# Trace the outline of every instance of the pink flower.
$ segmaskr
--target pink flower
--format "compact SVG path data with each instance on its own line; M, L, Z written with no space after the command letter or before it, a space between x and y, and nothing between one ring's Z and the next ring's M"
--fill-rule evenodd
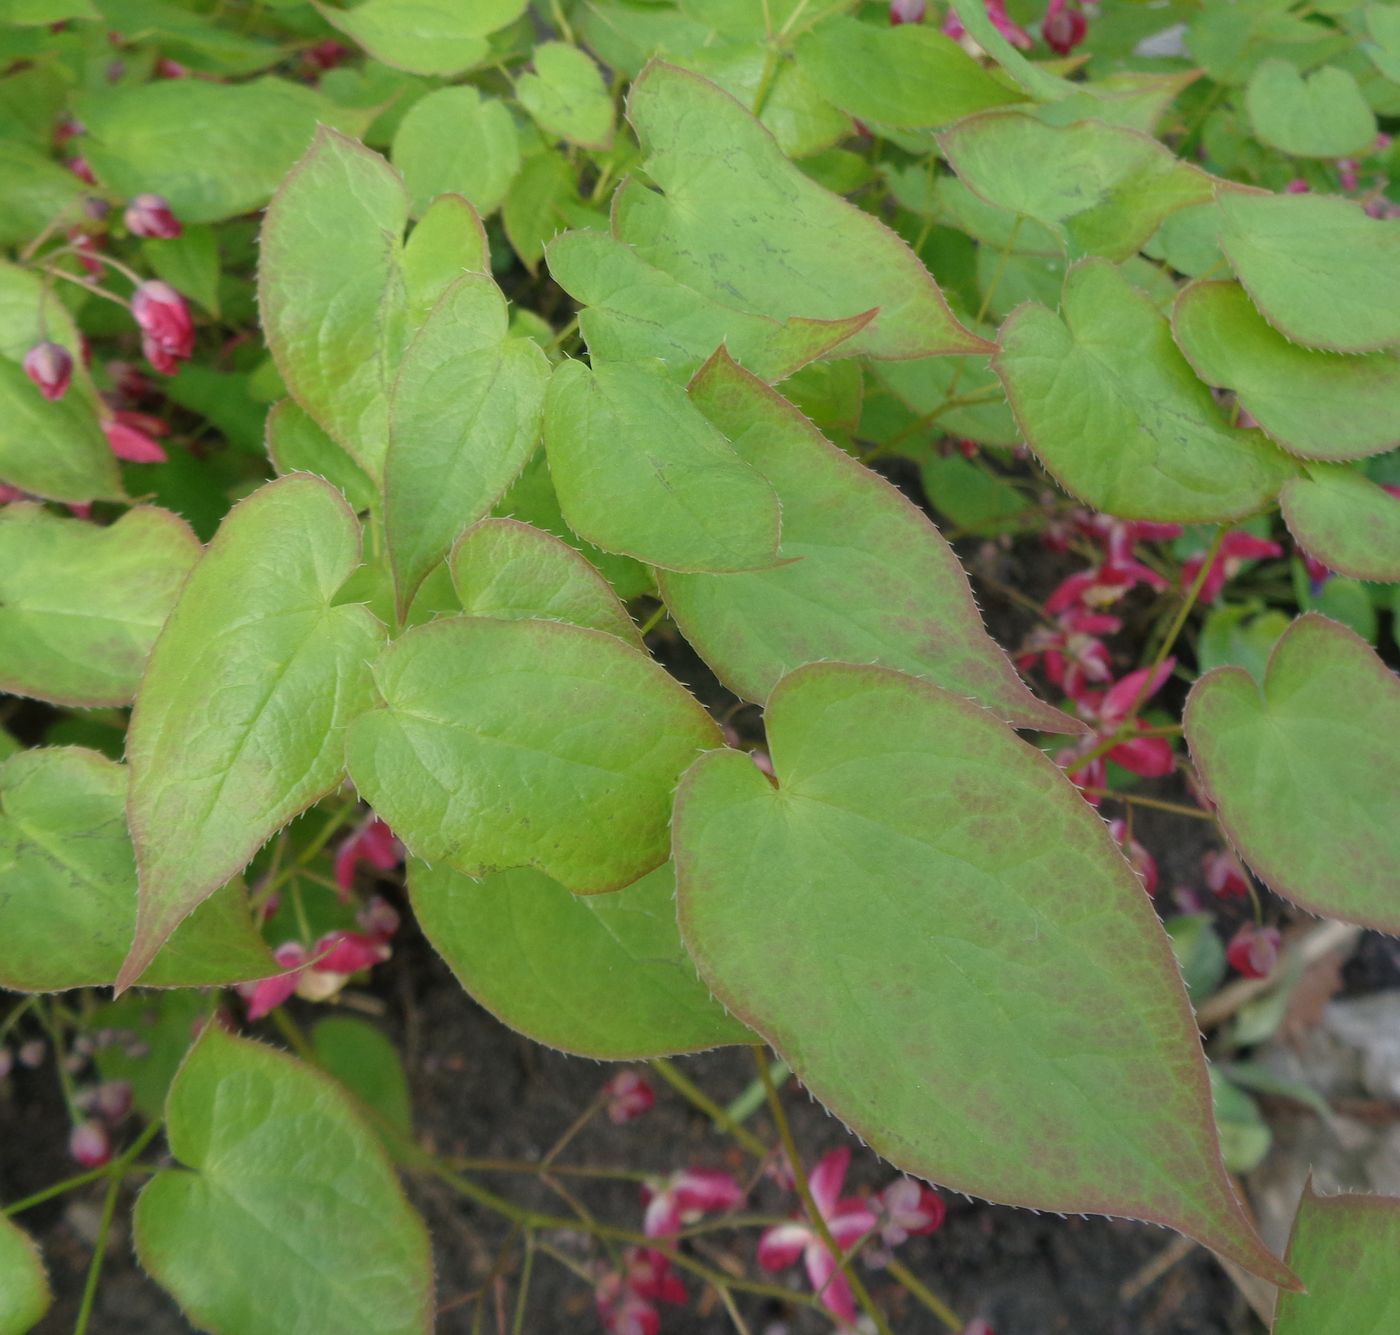
M672 1271L672 1262L662 1253L654 1249L630 1248L623 1253L625 1281L629 1288L640 1297L659 1300L672 1305L684 1305L689 1296L684 1284Z
M133 1093L131 1084L124 1080L109 1080L97 1085L93 1091L92 1110L109 1123L116 1123L125 1118L131 1109L133 1101Z
M1109 833L1142 881L1147 894L1155 895L1159 882L1159 875L1157 865L1151 853L1134 838L1128 838L1126 820L1116 819L1109 823Z
M92 277L101 277L105 271L103 262L97 257L101 247L99 240L78 228L71 228L67 234L70 242L76 252L81 267Z
M1359 187L1359 165L1355 159L1340 159L1337 163L1338 179L1343 193L1354 193Z
M346 975L369 969L391 956L390 947L378 938L342 929L325 934L317 940L311 952L311 968L318 973Z
M1209 603L1217 601L1227 581L1234 578L1241 570L1245 562L1283 555L1283 548L1271 540L1258 538L1244 531L1235 531L1226 535L1206 575L1199 594L1200 600ZM1203 553L1187 559L1181 573L1182 589L1189 589L1204 565L1205 557Z
M250 1022L260 1019L278 1007L295 993L299 977L306 965L307 957L305 949L298 942L286 942L273 951L273 957L284 972L251 983L241 984L237 990L247 1004L247 1016Z
M1047 44L1053 51L1062 56L1067 55L1084 40L1087 32L1087 20L1081 9L1065 0L1050 0L1041 27L1041 34Z
M122 460L138 463L163 463L169 458L163 448L150 435L165 435L168 429L163 422L145 414L118 411L111 417L103 419L101 425L113 453Z
M659 1186L644 1186L643 1197L645 1203L644 1232L648 1237L663 1237L676 1233L684 1225L695 1223L705 1214L732 1210L743 1204L745 1197L743 1191L728 1174L717 1170L681 1170L674 1173Z
M132 303L133 315L143 334L142 345L144 354L155 369L165 374L174 374L180 361L190 358L194 344L194 330L187 304L177 291L158 279L140 284L134 293Z
M1030 35L1006 15L1005 0L984 0L984 6L991 21L1004 38L1014 46L1027 50L1035 44ZM951 6L942 26L943 34L960 40L965 34L965 29Z
M106 1129L99 1121L85 1121L74 1126L70 1134L68 1145L70 1156L76 1163L85 1168L96 1168L108 1163L111 1158L111 1144Z
M71 173L87 184L96 185L96 179L89 164L80 156L76 156L67 160L64 164Z
M650 1249L631 1248L623 1253L623 1271L604 1271L595 1288L595 1304L604 1329L614 1335L656 1335L660 1327L660 1315L655 1305L657 1300L674 1305L685 1305L689 1296L683 1283L671 1271L671 1263L662 1253Z
M897 26L904 24L917 24L922 23L926 12L926 0L891 0L890 7L890 21L892 25Z
M910 1236L929 1234L940 1228L946 1216L946 1207L941 1197L931 1188L910 1178L899 1178L875 1198L881 1246L877 1249L866 1250L865 1259L867 1264L876 1267L887 1265L892 1258L893 1248L903 1244Z
M46 340L35 345L25 354L22 364L25 372L47 401L61 400L69 387L73 369L73 360L71 355L62 345Z
M189 70L178 62L168 58L162 58L157 63L154 71L157 77L163 79L180 79L188 77Z
M833 1256L812 1224L799 1218L767 1229L759 1239L757 1258L761 1267L771 1272L787 1268L800 1258L804 1263L810 1284L824 1306L839 1319L851 1324L857 1315L852 1293L837 1256ZM823 1157L808 1179L812 1198L837 1247L844 1252L879 1225L877 1217L863 1200L839 1197L850 1159L850 1148L842 1146Z
M655 1105L655 1095L649 1083L638 1073L629 1070L621 1072L606 1083L603 1090L608 1116L614 1124L620 1125L640 1117Z
M403 859L403 850L388 824L371 815L357 830L341 843L336 852L334 863L336 882L344 898L353 887L357 868L362 861L381 872L393 871Z
M1202 870L1207 887L1213 895L1223 899L1245 898L1249 891L1249 882L1235 855L1225 850L1211 850L1202 857Z
M1277 964L1282 934L1274 927L1257 928L1251 923L1246 923L1239 928L1227 946L1226 955L1229 964L1246 978L1266 978Z
M124 214L124 220L128 229L133 235L146 238L173 239L182 235L182 225L174 216L167 201L159 194L145 193L136 196L131 200Z
M1310 187L1306 180L1299 178L1293 178L1285 185L1285 192L1293 194L1310 193Z
M1075 606L1057 616L1054 628L1041 626L1034 629L1015 661L1024 670L1039 664L1051 683L1061 688L1073 699L1079 700L1091 683L1103 683L1111 680L1110 652L1098 636L1116 633L1123 623L1116 617Z
M372 897L356 914L357 923L367 935L381 942L388 942L396 933L400 925L400 914L384 899L377 895Z

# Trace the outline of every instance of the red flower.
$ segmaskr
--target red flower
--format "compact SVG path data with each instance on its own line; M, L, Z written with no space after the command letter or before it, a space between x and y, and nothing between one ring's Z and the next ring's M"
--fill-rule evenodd
M1199 597L1202 602L1216 602L1227 581L1239 574L1245 562L1283 555L1283 549L1279 544L1270 540L1258 538L1244 531L1234 531L1225 536L1201 587ZM1205 553L1188 558L1181 572L1182 589L1190 589L1205 562Z
M124 220L129 231L137 237L164 239L174 239L182 234L182 225L174 216L167 201L160 195L149 193L134 196L124 213Z
M926 0L891 0L890 7L890 21L892 25L897 26L904 24L921 24L926 14Z
M1282 935L1277 929L1271 927L1257 928L1250 922L1240 927L1226 947L1226 956L1229 964L1246 978L1266 978L1277 964Z
M673 1174L659 1186L647 1186L642 1189L645 1203L644 1231L647 1237L662 1237L676 1233L683 1225L697 1222L704 1214L732 1210L743 1204L746 1195L727 1173L715 1170L681 1170Z
M303 947L297 942L286 942L273 952L274 959L286 971L251 983L241 984L237 990L247 1004L248 1021L256 1021L278 1007L295 993L300 975L306 964L307 956Z
M69 1140L69 1152L72 1159L84 1168L95 1168L107 1164L111 1158L111 1146L107 1131L99 1121L84 1121L73 1127Z
M356 831L340 844L334 859L335 879L344 899L353 887L357 866L363 862L380 871L393 871L403 859L402 848L389 826L372 814Z
M368 969L389 958L392 952L384 941L361 933L339 929L319 937L311 952L312 960L311 967L315 972L347 976Z
M151 280L140 285L133 294L132 313L143 334L142 347L145 355L155 369L165 374L175 374L178 361L188 359L192 354L194 342L194 329L188 308L183 298L170 286L158 280Z
M141 413L117 411L113 416L102 420L102 427L113 453L119 458L129 462L144 463L161 463L167 461L166 451L150 436L167 434L169 428L160 420Z
M1087 20L1082 11L1065 0L1050 0L1041 27L1041 34L1048 46L1059 55L1067 55L1085 38L1087 31Z
M67 160L64 164L71 173L87 184L96 185L96 179L89 164L80 155Z
M1211 850L1202 857L1202 869L1207 888L1216 896L1223 899L1244 898L1249 893L1249 882L1235 855L1225 850Z
M655 1095L649 1083L635 1071L622 1071L606 1083L603 1089L608 1116L614 1124L620 1125L640 1117L655 1105Z
M984 0L984 7L993 24L1006 40L1014 46L1027 50L1035 44L1030 35L1006 15L1005 0ZM951 6L942 26L943 34L960 40L965 34L965 29Z
M25 372L47 401L56 401L62 399L70 384L73 368L73 360L71 354L59 344L46 340L35 345L25 354L22 364Z

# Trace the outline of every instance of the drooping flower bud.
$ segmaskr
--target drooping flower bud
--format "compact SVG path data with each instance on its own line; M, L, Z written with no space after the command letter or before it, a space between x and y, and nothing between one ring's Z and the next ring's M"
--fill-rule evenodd
M1230 965L1246 978L1264 978L1270 975L1277 964L1282 934L1274 927L1257 928L1251 923L1245 923L1235 934L1227 946L1226 955Z
M890 21L892 25L897 26L904 24L921 24L926 14L926 0L891 0L890 9Z
M192 354L194 342L194 328L187 305L178 292L160 280L152 280L141 284L134 293L132 303L133 315L143 334L142 347L145 355L155 369L165 374L175 374L178 361L188 359Z
M134 197L127 206L124 215L126 226L133 235L145 238L174 239L182 234L182 225L174 216L167 201L158 194L144 193Z
M52 341L46 340L35 345L25 354L22 365L25 372L47 401L55 401L62 399L70 384L73 368L73 357L64 347Z
M165 424L145 414L120 411L102 421L102 429L114 454L123 461L139 463L163 463L168 457L162 446L152 439L152 434L166 434Z
M620 1073L608 1081L603 1089L609 1119L615 1124L622 1125L641 1116L655 1105L655 1095L649 1083L635 1071L628 1070Z
M1068 55L1085 37L1087 30L1087 21L1082 11L1066 0L1050 0L1041 28L1042 36L1049 47L1059 55Z
M110 1141L105 1127L100 1122L86 1121L74 1126L69 1139L69 1152L72 1159L84 1168L95 1168L106 1164L111 1158Z

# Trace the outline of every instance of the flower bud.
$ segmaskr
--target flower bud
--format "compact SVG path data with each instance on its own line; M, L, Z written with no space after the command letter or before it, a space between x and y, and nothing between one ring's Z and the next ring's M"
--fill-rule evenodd
M174 216L167 201L160 194L144 193L134 197L125 209L124 220L128 229L133 235L146 238L173 239L182 235L182 225Z
M1229 964L1246 978L1264 978L1270 975L1277 964L1282 934L1274 927L1257 928L1251 923L1245 923L1236 933L1227 946L1226 954Z
M178 361L188 359L192 354L194 342L194 328L188 308L181 295L164 282L153 280L141 284L134 293L132 303L133 315L143 334L142 347L145 355L155 369L165 374L175 374Z
M111 1147L107 1132L100 1122L86 1121L74 1126L69 1139L69 1152L72 1159L84 1168L95 1168L106 1164L111 1158Z
M73 359L69 352L59 344L47 340L37 344L26 353L23 359L23 370L38 388L45 399L55 401L62 399L70 384L73 368Z
M891 0L890 7L890 23L895 26L906 24L921 24L926 14L926 0Z

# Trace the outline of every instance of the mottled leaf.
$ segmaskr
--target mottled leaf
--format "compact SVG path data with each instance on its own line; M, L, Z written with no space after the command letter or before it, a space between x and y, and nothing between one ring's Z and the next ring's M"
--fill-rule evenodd
M1280 504L1286 524L1299 545L1334 571L1356 578L1384 582L1400 581L1400 497L1391 494L1356 469L1339 464L1306 464L1306 477L1290 480L1281 491Z

